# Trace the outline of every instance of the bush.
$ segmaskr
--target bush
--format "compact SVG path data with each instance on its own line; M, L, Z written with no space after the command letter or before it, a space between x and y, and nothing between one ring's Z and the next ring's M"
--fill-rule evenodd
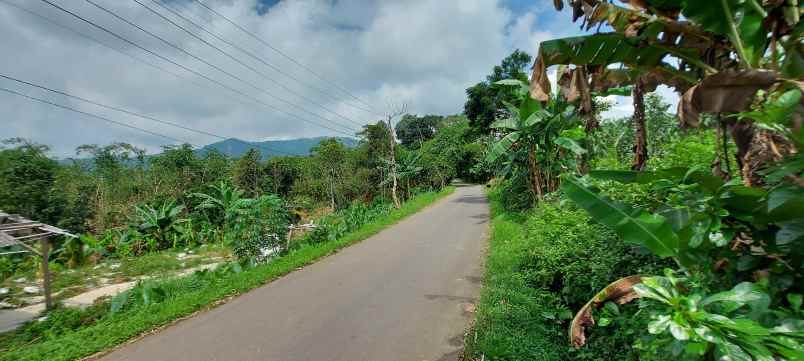
M520 212L531 208L535 204L535 199L531 190L528 184L527 175L523 171L503 179L493 188L494 198L498 198L502 207L508 212Z
M390 203L384 202L376 201L368 205L360 202L356 202L349 207L332 213L319 220L316 228L302 238L301 242L295 242L296 247L305 244L313 244L337 240L345 235L378 218L391 212L393 208Z
M502 190L498 188L491 192L495 217L492 224L492 235L485 284L479 307L476 326L477 338L470 334L467 341L469 353L492 360L612 360L635 359L639 356L630 348L635 338L644 328L644 319L635 316L637 305L619 306L617 315L611 315L613 322L607 327L594 327L588 333L590 342L580 350L573 349L568 342L567 331L572 316L590 299L613 280L629 275L657 273L666 263L620 241L608 228L591 221L584 211L552 202L542 203L522 220L522 214L502 212Z

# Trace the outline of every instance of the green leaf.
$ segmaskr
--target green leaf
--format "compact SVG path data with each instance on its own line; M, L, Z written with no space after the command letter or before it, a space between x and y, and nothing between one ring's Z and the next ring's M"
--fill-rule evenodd
M785 296L790 304L792 309L797 312L801 309L803 298L801 294L789 293Z
M619 315L620 313L619 307L618 307L616 303L612 302L609 301L604 304L604 310L605 310L614 315Z
M652 320L648 325L648 329L649 333L654 334L660 334L664 332L670 325L671 319L669 315L659 315L656 319Z
M542 109L538 109L531 113L522 123L520 127L525 128L529 127L541 122L546 119L550 118L548 113Z
M559 312L559 318L563 320L569 320L573 319L574 315L573 314L570 310L564 309Z
M110 313L115 314L122 310L124 306L128 303L129 300L130 290L126 290L118 294L112 298L111 303Z
M767 211L772 219L777 222L787 221L792 219L801 218L804 213L804 189L797 187L784 187L776 188L768 194Z
M584 148L573 139L566 137L559 137L554 140L555 144L563 148L568 150L576 155L581 155L586 153L586 149Z
M753 67L757 65L758 58L755 54L763 54L766 45L767 37L761 26L762 15L747 7L744 0L711 0L709 1L686 1L682 13L687 18L694 22L705 30L728 37L742 59Z
M605 327L611 324L612 320L608 318L604 317L601 317L598 321L598 325L602 327Z
M614 170L594 170L590 171L589 175L596 179L611 180L623 183L629 183L648 184L660 180L667 179L677 181L681 179L687 172L686 168L676 167L678 168L674 168L652 171L636 171Z
M734 287L732 290L717 293L706 298L701 302L701 306L705 306L714 303L728 301L737 302L743 304L760 299L763 294L756 289L752 283L748 282L744 282Z
M505 118L499 119L490 125L490 128L495 129L502 129L519 130L517 118L511 117L507 117Z
M800 336L804 336L804 320L788 319L784 319L780 325L773 328L771 332L775 333L796 335Z
M761 325L755 321L748 319L736 319L732 321L734 321L735 325L734 330L739 333L752 336L767 336L771 334L770 330Z
M515 132L507 135L498 141L494 143L487 154L486 161L490 163L494 162L509 150L513 144L517 142L520 136L520 132Z
M674 321L669 321L669 328L671 333L675 339L682 341L688 340L690 338L690 334L689 329L685 326L678 323Z
M798 41L786 48L785 57L781 69L783 75L792 79L801 79L804 75L804 44Z
M519 86L526 85L525 83L520 80L516 79L505 79L494 82L495 85L514 86Z
M726 342L715 345L715 356L717 360L722 361L753 361L750 355L743 350L738 346L727 341Z
M600 94L600 96L608 96L612 95L623 96L628 96L632 95L633 87L631 86L623 86L621 87L615 87L606 89L605 91Z
M528 96L526 96L522 101L519 108L519 115L520 119L525 118L524 127L529 126L528 121L531 117L533 115L543 109L540 102ZM542 111L542 117L544 114Z
M762 24L764 19L764 15L752 10L754 9L749 7L744 10L742 17L739 22L738 32L739 32L748 62L754 67L758 67L759 63L766 51L769 37L764 29Z
M626 242L645 246L655 254L661 257L669 257L679 255L679 237L674 233L671 225L662 216L645 212L613 201L587 188L574 178L567 178L562 185L563 192L572 200L591 215L597 221L611 228Z
M704 342L690 342L686 344L685 351L687 354L700 356L705 354L708 348L708 344Z

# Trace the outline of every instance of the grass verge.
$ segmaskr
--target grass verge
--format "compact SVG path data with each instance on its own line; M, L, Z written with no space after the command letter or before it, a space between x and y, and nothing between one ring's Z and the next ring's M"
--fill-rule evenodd
M360 241L405 218L453 192L455 187L447 187L441 191L421 194L403 204L401 208L393 211L335 241L303 246L269 263L233 272L200 272L187 277L159 281L159 287L165 295L160 302L134 306L115 313L110 313L108 302L84 310L66 309L51 312L46 321L35 322L17 331L0 336L0 360L74 360L111 348L139 335L152 330L236 295L241 294L311 263L340 249Z
M567 334L570 321L576 312L592 297L612 281L624 276L636 274L655 274L661 270L663 262L619 240L613 232L589 218L585 211L578 209L571 204L562 204L556 200L546 200L533 209L522 213L507 211L501 197L504 190L494 189L489 192L492 214L491 229L484 284L477 310L475 328L466 337L466 359L499 361L540 360L560 361L569 360L636 360L640 356L632 350L631 343L645 330L644 319L634 316L638 309L636 304L620 305L616 314L607 315L612 321L607 325L599 325L588 329L588 344L580 349L571 348Z

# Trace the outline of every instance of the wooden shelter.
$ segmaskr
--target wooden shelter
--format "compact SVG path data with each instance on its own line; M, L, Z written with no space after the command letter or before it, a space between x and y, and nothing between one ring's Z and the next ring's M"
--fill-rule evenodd
M17 246L16 250L4 251L0 251L0 255L31 252L42 257L43 288L44 292L46 308L51 310L52 304L50 285L49 256L50 244L47 238L60 235L75 238L76 236L56 227L30 220L19 215L12 215L0 211L0 249L9 248ZM38 240L40 244L39 250L34 245Z

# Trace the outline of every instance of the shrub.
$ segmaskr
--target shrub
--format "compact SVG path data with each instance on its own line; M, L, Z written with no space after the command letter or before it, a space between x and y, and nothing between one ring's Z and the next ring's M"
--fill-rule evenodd
M606 326L593 327L589 333L589 342L584 348L576 350L570 346L567 335L568 325L573 315L594 295L614 279L628 275L657 272L666 264L641 250L625 244L605 227L592 221L583 210L574 209L571 205L561 206L555 202L543 202L522 220L518 214L502 212L502 190L498 188L491 192L495 217L492 223L492 235L485 284L479 307L476 326L477 338L470 334L468 338L468 352L477 356L484 354L487 360L611 360L636 359L638 356L631 346L635 337L644 329L645 319L634 316L638 309L636 305L620 306L615 315L606 315L613 321Z

